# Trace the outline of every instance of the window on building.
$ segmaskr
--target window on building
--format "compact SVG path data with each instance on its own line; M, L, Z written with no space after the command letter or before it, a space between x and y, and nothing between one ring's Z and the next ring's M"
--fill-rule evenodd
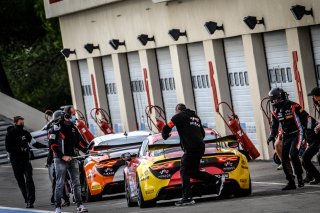
M112 87L113 87L114 94L117 94L116 84L114 83L112 83Z
M209 78L208 75L205 75L207 87L209 88L210 86L209 82Z
M320 65L316 65L317 69L317 79L320 80Z
M83 96L86 96L85 86L84 88L83 84L81 87Z
M198 88L197 87L196 76L192 76L192 84L194 89Z
M165 78L165 86L166 90L167 90L171 89L169 87L169 83L168 78Z
M234 78L233 73L229 73L229 84L230 86L234 86Z
M248 72L246 72L248 71L244 72L244 74L245 83L248 87L249 83L248 76Z
M285 68L281 68L281 75L282 81L284 84L287 80L286 79L286 73Z
M292 76L291 69L292 68L288 67L286 69L287 74L288 82L292 82Z
M198 88L202 88L202 85L201 78L198 74L197 77L197 82Z
M237 72L234 73L235 85L238 86L239 86L239 76Z
M160 79L160 87L163 92L164 89L164 84L163 79Z
M240 85L243 86L244 86L244 79L243 72L239 72Z
M269 75L271 83L276 83L276 77L275 70L273 69L269 69Z
M108 84L105 84L105 88L107 96L109 93Z
M173 78L169 78L169 80L170 90L174 90L174 87Z
M275 71L276 77L276 81L277 83L281 83L281 79L282 81L281 77L281 73L279 68L276 68Z
M206 82L205 75L201 75L202 82L203 88L207 88L207 83Z
M141 82L141 91L142 93L145 89L144 88L144 81L143 80L139 81Z

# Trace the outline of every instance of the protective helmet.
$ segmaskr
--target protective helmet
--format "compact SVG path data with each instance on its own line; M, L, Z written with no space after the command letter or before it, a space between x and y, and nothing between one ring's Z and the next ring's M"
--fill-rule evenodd
M288 95L283 89L279 88L272 88L269 92L268 94L269 98L270 99L272 104L276 105L281 103L287 99Z
M52 119L54 123L58 123L59 121L63 120L64 116L64 114L62 110L58 110L54 112L52 116Z

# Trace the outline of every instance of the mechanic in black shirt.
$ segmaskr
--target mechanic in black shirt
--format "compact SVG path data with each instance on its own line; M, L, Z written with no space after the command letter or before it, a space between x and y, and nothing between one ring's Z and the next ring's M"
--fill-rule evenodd
M8 127L6 136L5 140L5 144L6 150L9 154L10 159L14 174L25 201L26 205L26 208L32 208L35 201L35 187L32 175L33 169L29 157L29 144L33 138L28 131L24 130L24 118L20 116L16 116L13 118L15 125Z
M73 158L77 156L75 149L76 148L87 154L86 142L82 138L76 127L74 125L70 120L71 116L68 114L64 113L60 110L54 112L53 117L54 123L49 131L49 141L50 147L54 154L54 160L56 179L55 197L55 201L56 213L61 213L61 201L65 179L66 173L68 170L72 183L73 191L76 204L77 202L77 212L87 212L87 210L82 203L81 194L81 187L79 177L79 164L77 158Z
M294 168L294 171L297 177L298 183L298 187L303 187L304 185L302 176L303 172L301 162L299 158L299 150L302 143L303 137L303 129L307 121L308 113L298 104L287 99L287 93L283 89L279 88L274 88L270 90L268 95L274 108L272 115L272 122L271 133L268 139L268 145L271 141L274 143L276 135L277 135L279 126L281 125L283 132L282 160L283 170L289 183L281 190L287 190L296 189L294 177L290 163L290 157Z
M209 182L215 185L217 194L220 195L222 189L224 184L224 175L219 178L206 172L200 171L199 170L200 161L205 151L205 145L203 140L205 136L205 132L201 123L200 119L195 112L191 110L186 108L185 104L178 104L176 107L176 114L171 119L164 127L162 131L162 136L164 140L170 137L170 133L173 127L176 126L180 139L181 146L184 153L181 159L181 163L180 172L182 183L182 199L174 204L177 206L191 205L196 202L192 199L192 195L190 182L190 178L192 178Z

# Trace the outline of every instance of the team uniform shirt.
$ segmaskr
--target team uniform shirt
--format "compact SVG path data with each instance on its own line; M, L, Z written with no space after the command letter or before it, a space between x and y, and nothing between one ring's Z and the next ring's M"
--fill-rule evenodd
M162 131L162 135L163 139L167 139L169 136L169 134L174 126L176 126L178 133L180 137L180 142L182 149L186 152L195 152L202 151L205 149L205 145L203 141L205 134L200 118L196 115L195 111L194 111L187 109L173 116L171 120L168 123L163 129Z
M283 105L282 107L275 107L273 112L272 113L272 122L271 135L275 137L277 133L278 130L280 124L284 135L288 135L296 133L299 135L299 141L302 141L303 135L303 129L306 125L307 119L309 116L307 112L298 104L294 102L287 100Z
M85 153L88 151L86 144L86 143L83 139L78 130L74 125L73 123L64 121L62 121L57 124L55 124L50 128L49 133L49 142L50 148L53 152L54 153L54 157L62 158L64 155L73 157L77 155L77 151L74 149L76 148L80 150Z

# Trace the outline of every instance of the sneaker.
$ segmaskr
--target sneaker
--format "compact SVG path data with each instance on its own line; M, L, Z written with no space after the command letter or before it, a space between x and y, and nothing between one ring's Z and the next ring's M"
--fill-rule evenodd
M282 170L283 168L282 164L280 164L277 168L277 170Z
M55 209L55 213L61 213L61 209L62 208L58 207Z
M175 205L175 206L179 206L194 205L195 203L195 201L191 198L182 198L182 199L176 202Z
M33 203L27 203L26 208L34 208Z
M299 177L297 178L298 182L298 186L299 188L304 187L304 182L302 178L303 177Z
M296 189L296 186L294 182L290 182L283 188L282 189L283 191L287 190L291 190Z
M308 183L314 179L308 177L307 175L306 177L303 181L305 182L303 183Z
M79 205L77 208L77 212L88 212L88 209L86 207L85 208L83 204Z
M225 176L223 175L221 175L221 179L220 177L216 182L216 191L218 196L220 196L223 189L224 184L225 180Z
M70 206L70 201L64 201L61 206L63 207Z
M309 183L311 184L309 185L316 185L320 183L320 179L315 179Z

